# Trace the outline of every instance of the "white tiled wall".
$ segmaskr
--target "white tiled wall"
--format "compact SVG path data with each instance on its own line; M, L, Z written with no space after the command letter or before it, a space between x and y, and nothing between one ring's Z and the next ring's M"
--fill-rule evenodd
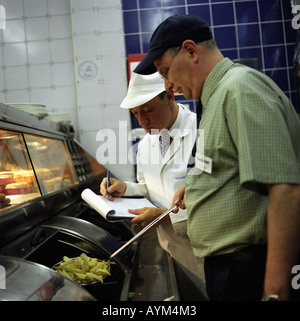
M0 101L7 103L38 103L45 104L48 112L70 113L72 119L72 123L77 131L80 128L76 114L76 104L74 70L72 43L72 37L69 0L1 0L1 4L6 8L6 29L1 31L0 60Z
M95 156L101 142L96 141L97 132L104 128L113 129L118 136L119 120L125 120L130 124L129 110L122 110L119 106L126 94L127 84L126 65L122 15L121 0L0 0L0 4L6 8L6 29L0 32L0 101L6 103L36 103L45 104L48 112L67 113L71 115L76 137L89 152ZM122 179L134 179L134 172L132 164L118 166L107 164L103 164L112 170L114 174Z

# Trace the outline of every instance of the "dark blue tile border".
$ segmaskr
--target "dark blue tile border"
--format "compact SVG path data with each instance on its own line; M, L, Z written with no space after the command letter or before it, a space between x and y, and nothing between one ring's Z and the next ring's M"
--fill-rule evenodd
M297 101L295 90L295 80L293 70L293 63L294 47L296 39L296 32L291 25L292 16L290 2L286 0L204 0L123 0L123 10L126 54L143 53L147 52L149 48L149 42L153 31L161 21L172 14L190 14L202 17L210 24L217 43L224 56L234 59L239 58L253 58L257 57L261 59L262 71L271 76L293 101Z

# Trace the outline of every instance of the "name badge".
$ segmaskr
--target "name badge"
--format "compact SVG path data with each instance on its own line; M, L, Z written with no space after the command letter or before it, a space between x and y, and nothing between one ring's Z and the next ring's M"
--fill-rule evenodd
M205 173L211 174L212 172L212 159L202 154L196 153L196 159L195 163L196 167L202 171L207 172Z

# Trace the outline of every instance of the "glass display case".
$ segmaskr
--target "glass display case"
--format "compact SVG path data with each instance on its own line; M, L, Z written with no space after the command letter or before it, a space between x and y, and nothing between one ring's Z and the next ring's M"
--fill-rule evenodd
M0 130L0 209L4 208L10 205L18 204L26 201L41 195L37 184L35 176L22 134L7 130Z
M24 134L25 140L37 179L42 195L61 190L62 189L73 185L77 183L76 174L73 167L70 156L68 152L64 141L59 140L46 137L29 134Z
M0 129L0 210L9 206L23 203L34 198L51 193L76 184L77 178L65 141L32 134L23 133Z

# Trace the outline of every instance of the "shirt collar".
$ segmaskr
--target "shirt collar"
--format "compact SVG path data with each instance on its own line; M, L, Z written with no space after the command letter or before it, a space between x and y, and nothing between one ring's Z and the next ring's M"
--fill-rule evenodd
M175 121L169 130L170 133L173 129L179 129L182 117L183 109L180 105L176 104L178 105L178 113L177 117Z
M168 131L169 132L170 132L174 129L179 129L180 127L181 122L183 115L183 107L178 104L177 103L178 107L178 113L177 117L175 121L171 127ZM153 144L159 141L159 136L161 135L151 135L152 143Z
M201 97L201 99L203 106L203 110L206 107L211 96L217 88L220 81L224 75L234 64L229 58L224 58L217 64L209 74L206 79L203 85Z

